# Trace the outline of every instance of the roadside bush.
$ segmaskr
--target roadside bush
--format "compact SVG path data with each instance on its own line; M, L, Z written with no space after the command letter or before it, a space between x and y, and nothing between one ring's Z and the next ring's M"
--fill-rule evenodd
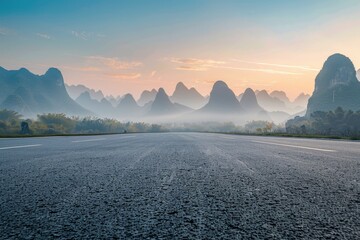
M0 135L18 135L22 133L27 135L30 133L33 135L46 135L69 134L94 134L109 133L140 132L155 132L166 131L161 125L153 124L149 124L141 122L129 122L123 123L113 119L104 119L89 117L85 118L69 117L61 113L51 113L38 115L36 120L26 119L27 120L21 119L21 115L13 111L5 110L0 110ZM27 124L28 131L24 132L24 127Z
M324 135L331 136L354 137L360 137L360 111L354 112L350 110L348 111L343 110L340 106L334 111L325 112L321 111L318 111L311 114L310 117L297 117L288 121L286 124L286 132L292 134L307 134Z

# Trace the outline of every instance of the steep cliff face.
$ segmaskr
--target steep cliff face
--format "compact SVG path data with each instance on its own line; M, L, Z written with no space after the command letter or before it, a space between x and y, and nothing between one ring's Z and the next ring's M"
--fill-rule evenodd
M327 111L336 109L337 107L341 107L344 109L353 110L355 111L360 110L360 82L357 80L355 67L349 58L340 54L334 54L327 59L315 80L315 90L309 100L307 110L307 116L316 111Z

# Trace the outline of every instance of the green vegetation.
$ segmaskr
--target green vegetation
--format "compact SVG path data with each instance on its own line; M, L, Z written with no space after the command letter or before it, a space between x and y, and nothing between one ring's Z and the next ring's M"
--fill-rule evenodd
M21 115L20 115L16 112L8 110L1 110L0 113L0 135L1 135L18 132L17 133L21 132L20 131L20 119Z
M223 123L215 122L187 123L179 124L168 124L162 125L139 122L129 122L123 123L113 119L102 119L89 117L85 118L69 117L64 114L59 114L53 113L38 115L36 120L28 119L22 119L20 114L16 112L8 110L0 110L0 136L37 136L60 135L104 134L147 132L179 131L190 132L188 131L203 132L220 132L231 133L254 134L266 134L285 131L282 127L266 121L253 121L248 123L244 126L238 126L231 122L227 122Z
M265 134L277 132L282 132L285 130L279 125L277 125L272 122L266 121L252 121L245 124L243 132L245 133L252 134L254 133L259 134Z
M123 123L113 119L102 119L90 117L85 118L69 117L64 114L57 114L53 113L38 115L36 120L28 119L22 119L20 114L14 111L6 110L0 110L0 136L37 136L60 135L107 134L126 133L149 132L179 131L188 132L192 131L197 132L203 132L224 133L248 135L274 136L316 138L347 139L356 140L360 139L360 111L354 112L350 110L346 111L339 107L335 111L323 112L319 111L312 113L310 117L297 117L287 122L285 127L266 121L253 121L249 122L243 126L238 126L231 122L220 123L216 122L184 123L159 125L140 122L129 122Z
M335 111L331 111L325 112L321 111L317 111L311 114L309 118L305 117L296 117L295 119L289 120L286 124L286 133L291 134L308 136L311 135L319 136L336 137L343 137L351 139L356 139L360 138L360 111L354 112L350 110L346 111L339 107Z
M18 113L8 110L0 110L0 136L32 136L55 135L67 135L72 134L76 135L81 134L103 134L122 133L129 132L127 133L142 132L160 132L166 130L161 126L156 124L138 123L129 122L123 123L113 119L102 119L89 117L87 118L69 117L64 114L57 114L53 113L38 115L36 120L28 119L22 119Z

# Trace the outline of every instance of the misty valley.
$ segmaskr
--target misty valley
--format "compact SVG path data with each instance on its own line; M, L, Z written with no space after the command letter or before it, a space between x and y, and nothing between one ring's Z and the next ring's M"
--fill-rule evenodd
M265 90L258 91L248 88L237 97L224 81L215 82L209 96L203 96L194 88L188 88L181 81L177 84L175 90L170 97L163 88L143 91L137 102L130 93L120 96L106 96L100 91L96 91L81 85L66 85L59 69L51 68L43 75L36 75L23 68L19 70L10 70L0 69L1 82L1 90L0 133L7 136L17 135L88 134L138 132L191 131L214 132L221 132L249 134L286 134L349 137L355 138L360 136L359 116L360 106L360 83L356 76L355 68L350 59L340 54L335 54L329 57L315 80L315 90L312 96L301 93L294 101L290 101L285 92L281 91L274 91L269 93ZM27 125L29 129L21 132L21 123Z

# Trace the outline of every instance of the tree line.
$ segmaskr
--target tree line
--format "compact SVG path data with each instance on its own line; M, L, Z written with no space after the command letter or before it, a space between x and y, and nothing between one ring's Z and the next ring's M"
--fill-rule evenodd
M60 113L51 113L38 115L36 119L23 119L21 115L14 111L3 109L5 110L0 110L0 135L51 135L74 134L99 134L103 133L148 132L158 132L167 131L161 125L155 124L151 124L140 122L129 122L123 123L113 119L103 119L91 117L80 118L78 117L70 117Z
M0 136L23 135L51 135L74 134L89 134L118 133L153 132L176 131L220 132L237 133L268 135L269 134L284 134L331 136L348 137L360 138L360 111L355 112L350 110L344 110L340 107L333 111L318 111L313 113L308 117L297 117L286 122L285 127L268 121L252 121L247 123L243 126L238 126L231 122L219 123L218 122L169 124L160 125L141 122L126 122L124 123L114 119L103 119L91 117L80 118L67 116L61 113L51 113L38 115L36 119L23 119L21 115L14 111L8 110L0 110Z
M308 117L297 117L291 120L287 121L286 126L286 132L292 134L303 134L307 135L310 134L330 136L353 137L360 137L360 111L355 112L351 110L345 110L339 107L333 111L318 111L313 113Z
M24 119L17 112L9 110L0 110L0 135L4 136L19 135L51 135L74 134L90 134L113 133L123 133L127 132L131 133L140 132L153 132L176 131L218 132L257 134L261 134L275 132L282 128L280 126L268 121L253 121L249 122L243 126L238 126L231 122L226 122L222 123L216 122L186 123L170 124L152 124L141 122L120 122L114 119L103 119L91 117L80 118L78 117L70 117L63 114L51 113L38 115L36 119Z

